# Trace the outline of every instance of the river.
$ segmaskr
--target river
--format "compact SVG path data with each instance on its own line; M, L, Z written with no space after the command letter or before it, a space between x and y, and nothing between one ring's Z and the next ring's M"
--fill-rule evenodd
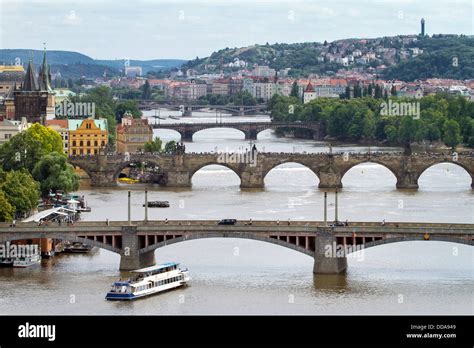
M111 282L127 274L118 271L119 255L103 250L96 250L90 255L60 255L50 260L43 260L42 266L26 269L0 269L0 314L109 314L114 315L145 314L467 314L473 314L473 247L443 242L407 242L384 245L365 250L362 257L348 258L348 269L345 275L316 276L312 274L313 259L289 249L262 242L237 239L202 239L170 245L156 251L157 262L177 261L189 267L192 280L188 287L130 303L107 302L104 298ZM265 189L240 190L238 176L223 166L208 166L197 172L192 179L193 188L187 189L150 187L149 200L170 200L171 207L167 209L149 209L149 219L217 219L222 218L282 220L321 220L323 216L323 192L318 189L318 179L308 168L290 163L274 168L265 179ZM339 194L339 220L371 221L474 222L474 194L470 186L470 177L462 168L449 164L435 165L420 177L418 191L396 190L394 174L382 166L368 163L353 168L343 178L344 187ZM83 214L83 220L125 220L127 212L126 201L127 190L132 190L132 219L143 219L144 185L121 185L114 189L92 188L84 181L79 194L85 194L93 212ZM250 146L239 131L227 129L216 129L197 132L192 143L186 143L187 151L234 150ZM259 134L256 144L259 149L282 152L328 152L327 144L310 140L278 138L269 130ZM193 118L182 119L187 122L214 122L216 114L194 113ZM333 151L365 152L367 146L333 146ZM178 133L162 130L154 133L164 140L179 140ZM334 216L334 196L329 194L329 218ZM391 147L383 151L397 151ZM250 119L236 117L241 121Z

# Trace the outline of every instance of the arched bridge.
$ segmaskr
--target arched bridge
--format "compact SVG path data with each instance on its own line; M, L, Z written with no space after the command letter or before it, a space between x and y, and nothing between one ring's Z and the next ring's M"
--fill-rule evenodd
M474 189L474 155L470 153L460 153L454 156L442 154L416 154L406 155L402 153L375 153L357 154L345 153L333 154L321 153L313 154L291 153L261 153L248 151L244 153L187 153L178 155L148 154L77 156L69 157L69 162L73 165L81 168L90 175L92 186L112 186L117 185L117 179L121 171L132 163L143 162L155 164L159 170L162 185L172 187L190 187L192 176L200 169L208 165L216 164L225 166L235 172L240 178L242 188L264 188L264 177L275 167L285 163L297 163L307 167L319 177L319 188L342 188L342 177L354 166L364 163L377 163L387 168L393 173L397 180L396 187L406 189L418 189L418 179L423 172L432 166L441 163L450 163L463 167L471 177L471 185Z
M126 270L149 266L155 264L154 251L159 248L170 244L203 238L246 238L271 243L298 251L314 258L314 273L338 273L344 271L347 266L346 255L352 252L383 244L406 241L443 241L470 245L474 245L474 224L404 223L388 223L383 226L374 222L351 222L349 226L339 227L325 227L322 221L299 221L288 223L281 223L273 221L241 221L234 225L218 225L216 221L204 220L184 221L144 221L127 223L123 221L106 222L78 222L73 226L55 224L38 226L33 223L20 223L11 228L8 224L0 224L0 243L17 240L30 240L40 238L50 238L80 242L89 245L103 248L121 255L120 268Z
M194 133L205 129L218 128L230 128L242 131L245 135L245 139L251 139L256 140L259 132L269 129L289 128L294 129L304 129L312 131L314 140L321 140L320 127L319 123L298 123L276 122L228 122L220 123L216 122L214 123L188 123L162 124L164 123L156 124L157 123L152 124L153 128L158 129L170 129L179 132L183 141L192 141Z
M164 108L170 110L175 110L180 111L183 116L192 116L193 110L202 110L204 109L220 111L236 116L254 115L258 113L267 111L267 104L253 105L212 105L208 104L204 105L198 104L191 104L188 102L177 103L171 104L161 104L155 101L149 100L138 100L138 106L140 110L149 110L160 109Z

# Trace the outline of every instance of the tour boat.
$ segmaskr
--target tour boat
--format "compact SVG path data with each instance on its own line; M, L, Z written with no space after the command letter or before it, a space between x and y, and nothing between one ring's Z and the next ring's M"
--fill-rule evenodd
M13 267L13 259L11 258L0 258L0 267Z
M178 287L186 285L190 278L188 275L188 268L179 268L179 263L172 262L162 264L132 271L132 277L127 280L122 280L113 283L111 290L107 293L106 298L108 300L131 300L155 294Z
M41 258L40 254L36 253L29 256L15 258L13 262L13 267L16 268L24 268L32 266L36 264L40 264L41 262Z

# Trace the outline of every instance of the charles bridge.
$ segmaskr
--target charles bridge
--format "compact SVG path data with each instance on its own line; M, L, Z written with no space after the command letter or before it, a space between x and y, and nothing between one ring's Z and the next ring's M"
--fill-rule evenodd
M206 166L215 164L224 166L235 172L241 180L241 188L264 188L264 177L274 168L285 163L298 163L310 169L319 179L319 188L342 188L342 177L353 167L363 163L376 163L388 168L396 178L396 187L402 189L418 189L418 180L423 172L432 166L441 163L450 163L463 167L471 177L471 187L474 187L474 154L470 153L449 154L431 153L416 154L392 153L382 153L378 152L361 154L351 153L316 153L312 154L302 153L269 153L247 151L243 153L188 153L171 155L161 154L118 154L87 156L75 156L69 157L69 162L85 171L90 177L92 186L115 186L121 171L132 164L141 162L154 165L158 170L161 185L172 187L190 187L193 175L200 169Z

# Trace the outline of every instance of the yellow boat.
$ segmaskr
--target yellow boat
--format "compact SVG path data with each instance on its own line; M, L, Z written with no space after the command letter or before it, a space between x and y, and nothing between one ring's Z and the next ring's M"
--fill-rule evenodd
M128 184L132 184L137 183L140 181L138 180L125 177L124 178L120 178L118 179L120 183Z

